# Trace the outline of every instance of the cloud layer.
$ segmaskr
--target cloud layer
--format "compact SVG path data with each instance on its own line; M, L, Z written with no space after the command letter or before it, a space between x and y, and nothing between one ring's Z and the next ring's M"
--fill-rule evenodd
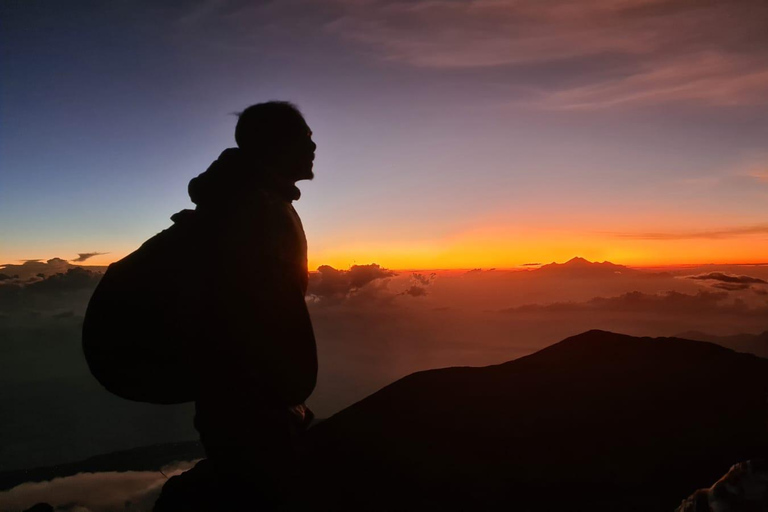
M619 238L635 239L642 240L684 240L707 239L725 239L745 236L762 235L768 234L768 224L759 224L761 225L743 226L737 226L730 228L710 230L675 232L648 232L626 233L610 233Z
M690 279L709 282L712 287L728 291L735 291L751 289L759 293L766 291L762 288L753 287L753 285L768 285L768 281L759 278L743 275L736 275L719 272L712 272L704 274L687 277Z
M318 268L316 273L311 273L308 293L312 300L342 300L360 292L363 288L377 280L381 280L395 276L395 272L383 268L376 264L354 265L348 270L339 270L327 265L323 265Z
M161 490L167 479L191 468L196 461L176 463L165 467L160 471L141 471L86 473L55 479L51 481L22 484L0 494L0 510L24 510L37 503L44 502L53 506L57 511L86 512L150 512Z
M61 309L71 310L73 305L77 303L77 311L83 312L88 299L103 275L104 274L77 267L67 269L64 273L57 273L46 277L44 273L39 273L41 277L31 281L19 282L12 280L7 280L0 284L0 310L6 313L29 311L53 313L61 313Z
M752 308L739 299L733 300L726 291L718 292L700 291L694 295L672 291L656 294L650 294L634 291L611 297L596 297L584 302L558 302L547 304L533 304L502 310L505 313L523 313L540 312L561 313L584 312L619 312L635 314L638 319L646 318L650 315L661 315L665 316L676 315L764 315L768 314L768 307Z

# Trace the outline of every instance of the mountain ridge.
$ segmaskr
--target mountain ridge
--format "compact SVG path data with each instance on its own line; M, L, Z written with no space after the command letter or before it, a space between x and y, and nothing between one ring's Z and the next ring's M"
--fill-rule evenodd
M526 357L488 367L456 367L413 373L327 419L309 432L309 460L326 462L323 472L335 481L349 482L345 496L324 495L329 510L367 509L374 495L382 510L413 502L415 508L454 510L498 508L512 498L525 510L574 509L573 499L585 510L621 511L627 496L640 497L625 510L672 510L693 491L716 480L733 464L765 452L765 406L768 362L750 354L741 354L714 344L674 338L640 338L595 330L571 337ZM322 495L328 480L319 482L314 491ZM718 413L709 412L715 403Z
M309 429L304 445L304 469L309 478L301 484L310 506L316 510L490 510L516 504L517 509L532 512L557 510L626 511L672 510L694 491L715 482L733 464L767 454L765 397L768 390L768 361L710 343L676 338L641 338L599 330L591 330L566 338L529 356L484 367L459 366L416 372L396 381ZM70 471L87 467L115 468L129 461L133 468L151 470L200 448L188 445L124 454L119 465L107 455L94 463L66 465ZM38 470L26 474L52 475Z

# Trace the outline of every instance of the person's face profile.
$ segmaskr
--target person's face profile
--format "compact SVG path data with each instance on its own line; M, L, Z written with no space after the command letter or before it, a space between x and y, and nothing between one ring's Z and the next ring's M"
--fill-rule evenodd
M304 121L294 127L286 134L284 147L279 153L279 170L294 181L305 180L310 180L314 178L313 167L313 163L315 155L316 145L312 139L312 131Z

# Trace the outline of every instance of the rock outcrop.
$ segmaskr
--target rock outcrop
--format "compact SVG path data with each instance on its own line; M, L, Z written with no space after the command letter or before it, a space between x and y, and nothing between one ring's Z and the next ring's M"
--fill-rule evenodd
M764 460L753 460L736 464L719 480L710 488L697 491L682 503L675 512L760 512L768 510L768 462Z

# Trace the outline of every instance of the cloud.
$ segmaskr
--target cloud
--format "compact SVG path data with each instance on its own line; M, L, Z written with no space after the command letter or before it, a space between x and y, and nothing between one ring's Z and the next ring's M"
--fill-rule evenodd
M723 239L756 235L768 235L768 224L759 224L750 226L741 226L719 229L696 231L666 232L648 232L622 233L610 232L606 234L621 238L643 240L678 240L701 239Z
M428 0L354 0L257 2L210 0L177 10L175 32L210 35L204 39L229 49L277 52L294 57L298 48L306 58L317 49L341 42L357 53L395 65L414 67L437 72L502 70L510 93L509 105L545 109L590 110L675 102L692 102L716 106L768 104L768 33L763 25L768 16L768 4L763 0L736 0L713 2L670 0Z
M768 104L768 66L751 57L744 58L723 53L708 53L682 57L676 60L647 63L628 76L572 88L548 94L541 100L540 105L547 108L576 110L599 109L622 106L684 101L704 103L718 106Z
M548 313L587 313L598 312L631 313L635 315L692 315L701 316L727 314L764 315L768 312L768 308L751 308L740 299L730 301L727 291L718 292L700 291L694 295L673 291L657 294L650 294L634 291L611 297L596 297L583 302L558 302L547 304L531 304L500 310L501 313L514 314L543 312Z
M413 297L422 297L428 294L427 288L433 283L436 278L437 274L433 272L428 275L420 273L413 273L410 278L412 284L403 291L400 295L407 295Z
M88 299L102 277L102 273L84 269L80 267L72 267L62 273L58 273L42 279L34 279L25 283L13 282L0 285L0 309L7 311L46 311L54 313L73 309L84 310Z
M55 319L64 319L73 318L75 315L74 311L70 310L67 310L53 315L51 316Z
M78 253L78 258L71 260L73 262L83 262L95 256L109 254L105 252L91 252L89 253Z
M342 300L359 291L374 281L393 277L397 273L381 267L377 263L367 265L354 265L348 270L338 270L328 265L318 267L317 272L310 275L310 279L308 292L311 301L326 299Z
M709 280L720 281L724 283L737 284L746 284L747 286L750 284L768 284L768 281L758 278L742 275L741 276L722 273L723 272L710 272L710 273L693 276L688 276L688 279L699 280Z
M711 286L714 288L720 289L728 291L738 291L748 289L751 287L747 284L729 283L716 283Z
M82 290L90 290L95 289L103 274L77 267L68 270L64 273L59 273L36 282L26 285L25 289L32 293L57 293Z
M351 288L360 288L373 281L379 279L395 276L396 273L386 269L382 268L377 264L370 264L368 265L353 265L348 272L349 280Z
M761 190L764 186L768 185L768 153L762 152L750 156L744 159L738 167L734 170L732 169L730 173L734 178L740 178L753 187L757 185L756 190Z
M599 54L608 51L635 53L643 52L653 35L649 33L633 38L621 33L626 28L606 22L617 18L613 13L619 11L601 0L581 2L577 5L561 0L546 2L531 0L425 1L410 2L380 1L354 3L347 1L344 16L327 27L343 37L367 44L379 51L383 58L419 67L446 68L493 66Z
M368 311L372 309L379 310L386 306L391 306L395 298L398 294L390 288L390 279L377 279L360 288L351 290L349 294L342 299L344 305L349 308L348 310L357 312ZM342 302L337 299L331 303L337 303Z
M401 293L404 295L409 295L413 297L419 297L427 295L427 291L425 287L416 285L412 285Z
M764 21L768 16L768 5L762 0L736 0L729 2L683 2L676 0L585 0L580 2L525 0L428 0L408 2L370 0L363 2L340 1L334 4L341 7L337 20L326 23L325 29L344 39L372 49L382 60L436 70L537 65L552 65L561 78L553 88L539 88L533 102L537 107L561 109L591 109L676 101L692 101L713 105L768 104L768 33L764 29ZM590 72L588 66L578 66L578 71L567 72L563 62L604 59L598 71ZM530 106L532 98L522 98Z
M354 265L348 270L339 270L327 265L319 266L317 272L311 274L307 298L308 305L338 304L342 302L351 307L363 307L391 305L397 296L422 297L428 295L428 289L438 276L434 272L429 274L414 272L405 281L405 276L397 280L397 286L390 287L390 280L399 274L381 267L377 263L368 265Z
M52 258L44 262L38 259L32 260L23 260L23 264L19 265L15 264L0 264L0 270L9 275L17 275L20 280L26 280L31 277L35 277L39 274L49 275L66 272L69 268L75 268L76 266L61 258Z
M768 169L766 170L755 170L751 171L748 175L754 179L760 182L764 183L768 183Z
M84 473L43 482L25 483L4 492L0 492L0 510L24 510L37 503L43 502L48 503L61 510L76 510L92 512L109 512L126 511L147 512L151 511L154 503L167 479L191 468L196 461L175 463L164 467L159 471L141 471Z
M434 281L436 277L436 273L432 273L428 275L429 276L419 273L412 273L412 280L424 286L428 286Z

